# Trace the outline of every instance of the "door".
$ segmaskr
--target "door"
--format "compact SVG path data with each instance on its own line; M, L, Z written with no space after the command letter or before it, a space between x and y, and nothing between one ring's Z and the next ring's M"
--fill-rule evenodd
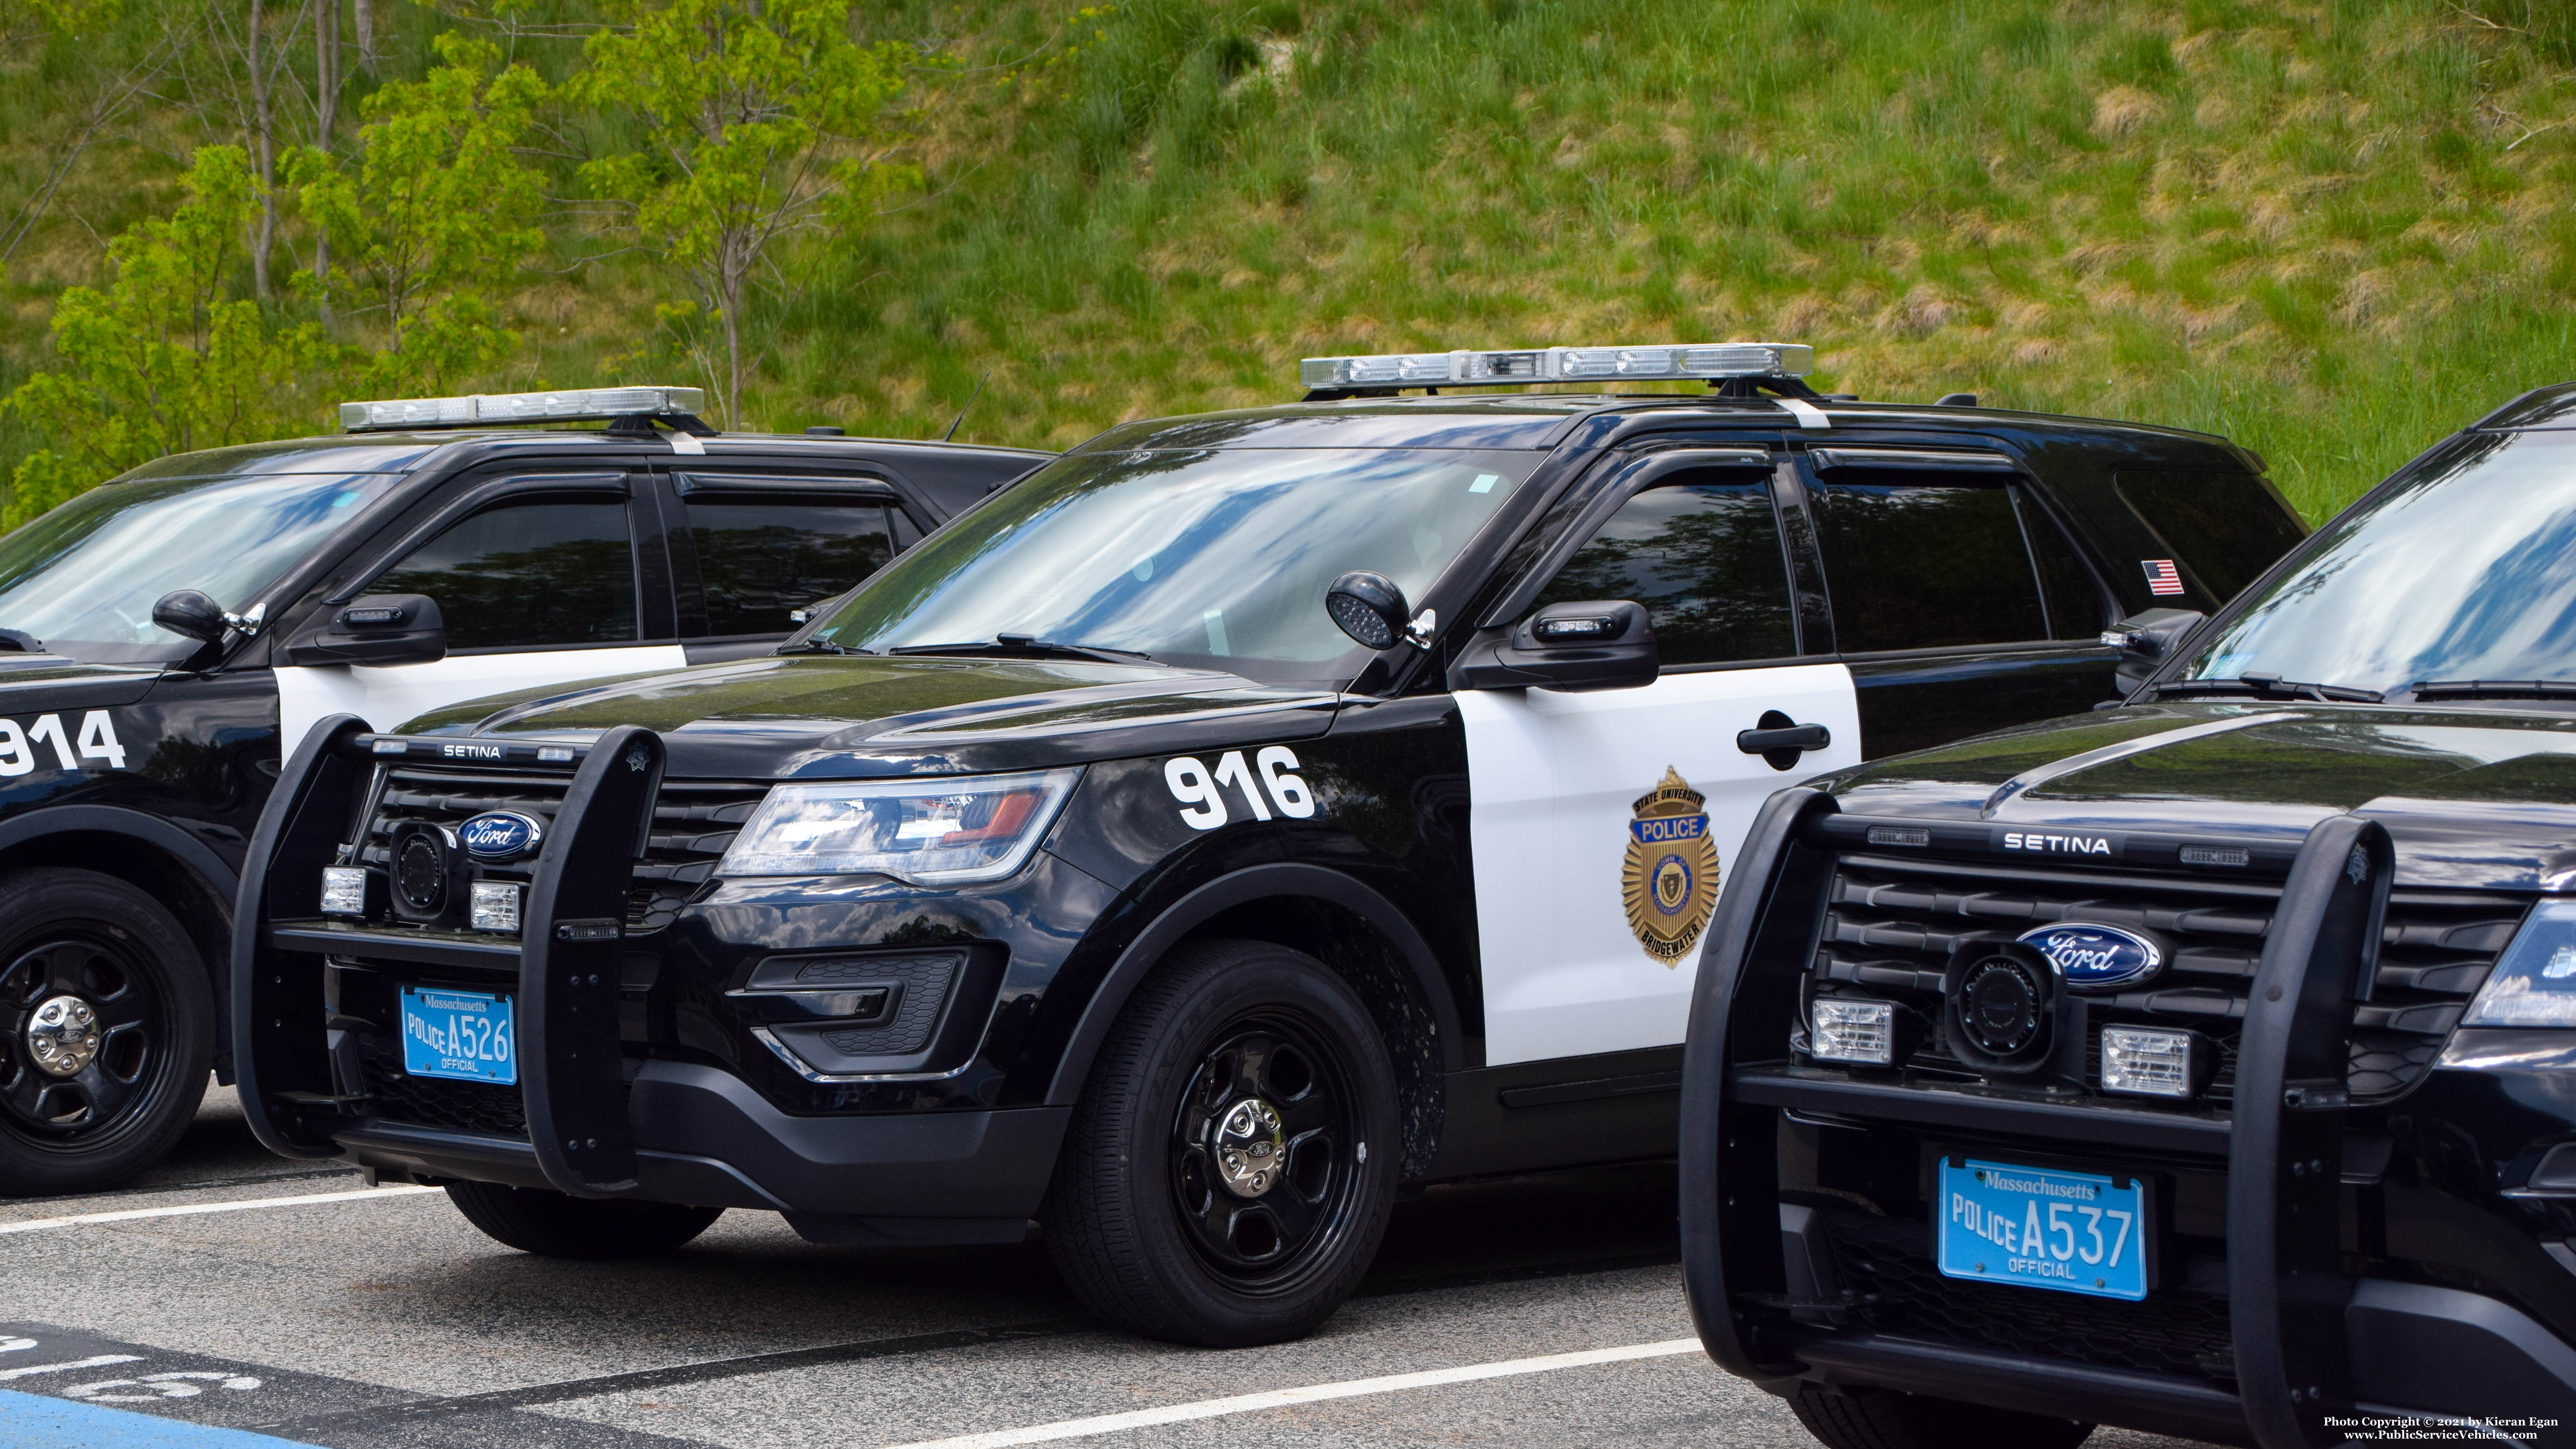
M862 477L758 477L691 473L680 476L667 502L679 515L670 530L682 636L692 664L768 653L796 627L798 615L861 584L920 532L912 526L900 496L886 483Z
M1642 465L1603 501L1613 512L1581 531L1583 540L1512 622L1549 603L1626 598L1646 607L1657 636L1662 674L1647 687L1570 693L1542 689L1458 692L1470 760L1470 824L1489 1066L1681 1043L1699 945L1724 875L1761 802L1784 784L1859 761L1859 727L1850 675L1838 662L1804 654L1768 460L1749 452L1716 463L1670 458ZM1791 756L1787 770L1739 747L1738 734L1780 722L1824 725L1830 745Z
M1997 452L1856 447L1811 450L1809 498L1840 651L1857 684L1862 752L1867 759L1938 746L1982 731L2083 711L2114 694L2114 653L2098 641L2112 609L2109 595L2012 460Z
M644 589L625 489L507 494L445 525L349 594L424 594L438 601L447 636L448 654L439 662L381 667L334 665L277 667L283 739L290 751L320 717L347 711L386 731L435 708L495 694L684 667L687 661L673 634L668 588ZM657 582L667 576L658 561L647 574Z

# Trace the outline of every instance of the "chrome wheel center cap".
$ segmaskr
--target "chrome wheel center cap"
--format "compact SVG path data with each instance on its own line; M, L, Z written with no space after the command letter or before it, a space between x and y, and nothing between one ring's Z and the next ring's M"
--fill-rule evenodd
M24 1032L29 1057L40 1070L59 1077L72 1077L86 1068L96 1056L100 1043L94 1009L77 996L64 995L47 999L35 1009Z
M1255 1199L1274 1187L1286 1162L1281 1117L1267 1102L1249 1097L1237 1102L1221 1119L1216 1132L1215 1155L1225 1186L1238 1196Z

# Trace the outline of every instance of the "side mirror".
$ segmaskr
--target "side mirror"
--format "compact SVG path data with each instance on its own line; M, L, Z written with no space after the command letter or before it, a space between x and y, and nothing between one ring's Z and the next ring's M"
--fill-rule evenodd
M2126 617L2100 635L2103 644L2120 650L2116 671L2120 697L2125 697L2140 687L2207 618L2199 610L2151 609Z
M1325 602L1328 614L1345 633L1365 647L1379 651L1390 647L1406 634L1410 617L1407 603L1400 589L1388 578L1372 572L1356 571L1342 575L1329 587Z
M293 665L356 664L378 666L436 662L444 658L447 648L439 607L434 599L419 595L369 595L327 613L302 629L283 649L284 662Z
M228 627L223 610L211 597L198 590L183 589L170 592L157 601L152 610L152 621L159 627L204 644L220 644Z
M1461 687L1479 689L1541 687L1568 691L1636 687L1653 683L1659 674L1659 653L1646 609L1631 601L1582 601L1551 605L1536 612L1506 638L1479 642L1462 655L1454 677Z

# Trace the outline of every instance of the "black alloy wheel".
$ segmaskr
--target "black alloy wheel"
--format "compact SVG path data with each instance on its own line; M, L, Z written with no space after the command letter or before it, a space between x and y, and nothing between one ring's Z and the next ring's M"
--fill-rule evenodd
M1311 956L1267 942L1210 939L1176 947L1126 1003L1094 1061L1067 1133L1042 1213L1046 1241L1060 1276L1090 1310L1109 1323L1142 1335L1196 1346L1239 1347L1293 1339L1314 1329L1355 1289L1376 1251L1391 1213L1402 1152L1392 1063L1366 1007L1349 985Z
M117 878L82 869L41 869L0 876L0 1193L23 1196L87 1192L114 1185L151 1165L185 1132L205 1091L214 1043L211 987L197 950L175 917L143 891Z
M1346 1074L1310 1027L1284 1011L1255 1011L1219 1029L1218 1040L1204 1052L1175 1115L1168 1161L1181 1222L1203 1262L1243 1293L1281 1292L1329 1256L1334 1241L1349 1230L1363 1166Z

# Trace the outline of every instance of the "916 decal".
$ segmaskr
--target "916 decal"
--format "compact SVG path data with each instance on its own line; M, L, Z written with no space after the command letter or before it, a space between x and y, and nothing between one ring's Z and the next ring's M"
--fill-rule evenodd
M1297 758L1289 747L1276 745L1260 749L1249 766L1242 751L1229 751L1220 758L1213 771L1195 757L1176 757L1167 761L1163 770L1172 796L1183 805L1179 817L1195 830L1211 830L1226 823L1230 817L1223 787L1230 785L1239 790L1255 820L1271 821L1273 802L1281 815L1301 819L1314 817L1318 806L1304 780L1288 772L1298 768Z
M0 778L22 776L34 770L40 757L38 747L47 747L63 771L82 770L86 761L101 761L110 769L125 769L127 753L118 738L109 712L95 709L82 715L76 739L67 730L60 714L47 713L22 726L18 721L0 717Z

